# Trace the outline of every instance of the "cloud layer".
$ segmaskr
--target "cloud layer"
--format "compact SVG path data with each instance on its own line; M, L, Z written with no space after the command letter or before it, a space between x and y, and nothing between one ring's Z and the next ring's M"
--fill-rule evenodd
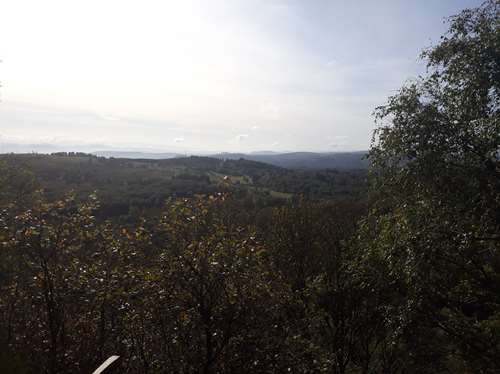
M370 113L409 78L423 71L416 58L420 50L436 40L443 31L442 17L455 13L463 7L477 5L478 1L465 0L406 2L387 0L376 2L312 2L271 0L157 1L89 0L84 2L17 0L3 5L0 27L0 77L3 84L0 108L0 131L10 137L75 139L81 142L106 142L112 144L147 144L168 148L177 145L186 148L221 150L256 150L271 146L283 150L367 149L374 124ZM330 139L333 134L342 134L343 139Z

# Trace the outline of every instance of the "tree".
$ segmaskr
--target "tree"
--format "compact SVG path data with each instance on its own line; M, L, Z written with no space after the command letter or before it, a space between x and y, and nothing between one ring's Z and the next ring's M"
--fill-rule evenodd
M401 323L400 329L411 335L417 325L430 327L427 341L406 340L406 344L415 343L412 349L418 354L430 355L428 341L439 341L443 333L449 344L440 356L444 365L452 365L454 361L462 361L475 370L491 372L500 365L500 184L500 2L491 0L477 8L466 10L450 19L449 31L436 46L424 51L423 56L428 62L428 74L404 87L375 113L380 126L375 134L370 156L373 166L374 186L380 199L376 210L368 219L365 234L371 238L365 242L366 258L378 263L378 276L386 278L386 286L397 285L401 290L397 304ZM381 273L389 271L389 277Z

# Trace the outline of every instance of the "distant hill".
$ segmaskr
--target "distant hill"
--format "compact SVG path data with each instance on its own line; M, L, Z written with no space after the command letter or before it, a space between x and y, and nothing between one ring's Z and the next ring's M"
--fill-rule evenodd
M365 151L353 152L324 153L314 152L299 152L279 153L271 151L258 151L249 153L222 153L207 155L210 157L223 160L237 160L241 159L269 164L289 169L323 169L354 170L367 169L369 165ZM177 153L156 153L125 151L97 151L92 153L98 156L110 158L143 159L153 159L157 160L177 158L182 158L187 156Z
M280 152L271 151L267 151L263 150L265 151L258 151L250 152L251 155L273 155L280 154Z
M81 198L97 190L101 202L100 217L118 217L127 221L137 216L139 212L160 211L165 201L171 197L188 197L198 194L215 194L230 187L237 199L245 200L250 206L261 207L283 204L289 199L299 195L315 200L323 200L360 199L365 193L367 172L365 170L289 169L240 157L236 159L192 156L188 157L159 159L106 157L76 152L60 152L49 155L43 154L0 154L0 161L16 170L25 169L30 171L50 199L55 198L68 191L75 191Z
M249 154L237 153L221 153L210 156L221 159L229 159L233 160L242 159L266 163L286 168L297 169L337 169L341 170L358 169L368 169L369 163L364 150L359 152L325 153L305 152L281 153L259 153L257 152Z

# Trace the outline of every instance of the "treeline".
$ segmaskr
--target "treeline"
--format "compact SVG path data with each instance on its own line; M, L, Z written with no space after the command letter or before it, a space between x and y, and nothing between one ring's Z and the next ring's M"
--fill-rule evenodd
M260 209L249 221L237 192L222 188L220 192L168 200L161 213L148 215L132 226L98 218L99 200L92 196L82 201L72 196L46 199L27 171L4 165L0 177L0 373L89 373L109 355L120 355L117 373L497 373L500 367L500 15L499 2L491 0L475 10L467 10L451 19L450 29L438 45L424 52L429 68L428 75L404 87L376 112L379 126L370 152L372 188L364 201L291 199L284 205Z

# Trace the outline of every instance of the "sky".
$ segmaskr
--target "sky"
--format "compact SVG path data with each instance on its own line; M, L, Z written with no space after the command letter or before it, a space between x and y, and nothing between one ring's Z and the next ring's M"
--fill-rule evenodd
M0 152L10 151L14 145L42 144L46 147L85 150L119 149L184 152L319 151L330 152L368 149L374 127L373 111L406 82L425 72L425 64L417 58L423 49L437 43L447 27L443 20L465 8L479 6L482 1L464 0L330 0L198 0L161 1L143 0L0 0Z

